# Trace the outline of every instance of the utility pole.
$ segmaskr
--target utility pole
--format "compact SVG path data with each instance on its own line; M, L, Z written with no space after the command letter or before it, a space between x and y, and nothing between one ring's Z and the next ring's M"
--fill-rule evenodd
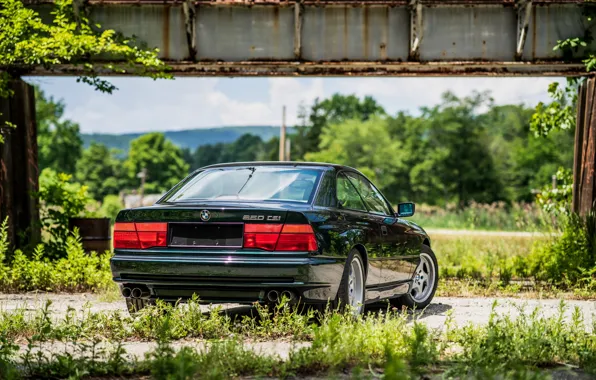
M279 161L284 161L286 158L285 147L286 149L286 127L285 123L286 115L286 109L285 104L282 109L282 121L280 134L279 155Z
M286 138L285 151L285 160L287 161L291 161L291 140L288 138Z

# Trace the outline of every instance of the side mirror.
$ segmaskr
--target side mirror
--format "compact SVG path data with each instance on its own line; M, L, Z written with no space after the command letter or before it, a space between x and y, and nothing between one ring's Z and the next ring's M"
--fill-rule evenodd
M415 204L412 202L404 202L399 204L398 203L396 216L399 217L409 217L415 214Z

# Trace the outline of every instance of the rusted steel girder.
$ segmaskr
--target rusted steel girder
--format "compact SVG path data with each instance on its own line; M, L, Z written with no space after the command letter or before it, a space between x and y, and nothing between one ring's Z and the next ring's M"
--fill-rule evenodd
M249 76L391 76L399 77L418 76L571 76L581 76L586 74L584 65L580 63L548 62L523 63L517 62L469 62L425 63L403 62L399 63L375 62L328 62L324 63L280 62L183 62L171 61L167 63L176 76L222 76L226 77ZM80 74L80 67L69 65L57 65L50 68L38 68L29 74L33 76L71 76ZM118 76L124 76L131 75L126 73L100 72L99 75Z
M159 57L173 67L175 74L200 76L309 75L389 75L398 76L421 75L580 75L584 73L581 62L563 62L563 52L553 49L559 40L596 33L596 29L584 21L582 0L394 0L386 1L288 0L77 0L93 22L126 35L134 35L141 45L159 48ZM36 70L49 75L80 74L74 66ZM50 8L43 5L31 5L47 13ZM29 0L34 4L40 4L49 0Z

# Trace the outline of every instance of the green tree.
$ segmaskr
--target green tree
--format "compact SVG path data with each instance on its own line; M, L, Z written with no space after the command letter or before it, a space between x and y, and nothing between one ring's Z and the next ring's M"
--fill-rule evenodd
M92 27L83 10L76 10L72 0L56 0L51 13L52 19L51 23L45 23L38 12L25 6L24 2L19 0L0 0L0 65L2 69L0 76L0 96L10 95L7 85L9 80L16 78L40 66L47 68L54 65L67 64L78 65L83 74L78 80L92 85L98 90L110 92L116 88L107 81L98 77L99 72L108 72L147 75L157 78L170 76L165 73L166 67L163 62L158 59L157 50L147 50L139 48L112 30L105 30L98 32L98 28ZM95 57L108 56L120 63L116 64L96 63Z
M384 115L385 111L372 97L366 96L362 100L354 95L348 95L334 94L330 98L322 100L316 99L309 112L303 110L299 115L302 120L302 125L297 126L297 132L293 139L293 149L295 153L294 157L302 157L307 153L312 152L316 152L321 142L321 135L324 128L332 124L339 124L354 119L366 121L373 116L378 115Z
M442 104L431 108L424 108L419 136L422 142L420 148L422 153L418 163L411 168L410 179L414 193L419 193L426 203L438 203L439 200L456 202L462 207L473 201L485 203L503 199L501 183L488 147L489 139L477 109L491 101L487 93L475 93L471 96L460 99L448 92L444 94Z
M121 188L123 180L121 170L122 163L115 156L105 145L93 142L83 153L81 159L77 162L76 169L76 180L86 185L91 196L98 201L102 201L106 195L113 194L118 194Z
M359 169L381 189L385 189L398 179L396 173L404 169L404 157L407 153L402 150L399 141L392 139L389 133L388 122L386 118L377 116L364 121L354 119L335 124L330 124L322 130L321 141L318 152L307 153L305 157L306 161L313 161L343 164Z
M58 172L69 174L74 174L77 160L81 157L83 143L79 131L79 125L72 121L63 119L64 109L64 105L62 101L57 101L52 97L47 98L44 93L38 88L35 89L36 112L38 140L38 157L40 170L50 168Z
M145 192L162 192L167 190L184 178L189 172L189 167L182 157L181 149L165 138L164 134L155 132L146 134L132 141L130 147L128 157L125 162L125 166L128 180L128 185L135 188L140 185L140 180L136 177L143 169L147 169L147 175L145 187Z
M219 163L230 162L242 162L264 160L270 160L270 148L268 144L264 143L260 137L250 134L244 134L232 143L222 143L202 145L197 148L192 158L192 162L191 166L192 170L205 166Z

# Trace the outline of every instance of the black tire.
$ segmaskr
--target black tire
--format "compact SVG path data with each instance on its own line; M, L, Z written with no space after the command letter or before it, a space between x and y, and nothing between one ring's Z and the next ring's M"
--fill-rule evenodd
M362 299L361 306L354 310L352 310L356 316L364 312L364 305L366 297L366 291L365 287L366 283L366 273L363 260L361 254L355 249L353 249L348 256L336 298L334 302L334 308L342 312L346 311L349 308L346 306L350 305L350 292L349 283L350 269L353 261L355 260L359 261L361 272L360 274L362 279Z
M130 314L132 315L138 312L148 306L155 304L156 303L152 300L139 298L126 298L126 305Z
M392 306L400 308L403 306L413 309L423 309L431 303L436 291L439 279L438 270L438 263L435 255L431 248L426 245L421 245L421 256L426 256L434 266L434 271L433 269L434 276L432 286L429 293L422 299L418 298L412 296L413 284L410 290L410 292L402 296L389 300ZM414 276L416 276L417 272L420 267L417 267Z

